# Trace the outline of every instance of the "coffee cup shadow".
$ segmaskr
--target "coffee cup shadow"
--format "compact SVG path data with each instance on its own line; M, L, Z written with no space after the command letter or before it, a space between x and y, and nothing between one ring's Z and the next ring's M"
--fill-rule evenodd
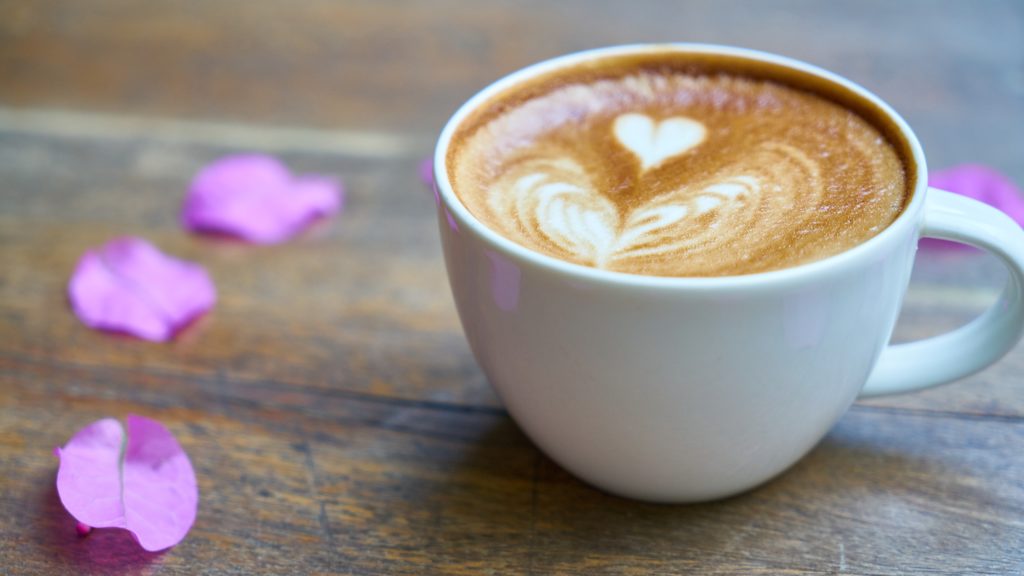
M550 562L537 573L557 572L562 567L581 566L600 558L667 559L705 564L731 560L746 561L753 556L771 560L783 552L777 534L787 534L792 547L831 558L838 543L852 534L873 537L872 522L900 522L917 517L930 495L949 490L949 478L969 474L941 456L914 449L927 439L887 442L869 432L876 418L853 409L827 437L793 467L753 490L722 500L692 504L669 505L639 502L604 493L573 477L537 450L509 419L500 420L482 434L442 486L446 493L441 533L436 538L441 556L456 553L470 539L491 532L508 542L510 551L529 549L534 562ZM509 470L508 451L533 451L532 470ZM980 489L964 496L970 502L999 509L991 496ZM469 490L454 498L449 490Z

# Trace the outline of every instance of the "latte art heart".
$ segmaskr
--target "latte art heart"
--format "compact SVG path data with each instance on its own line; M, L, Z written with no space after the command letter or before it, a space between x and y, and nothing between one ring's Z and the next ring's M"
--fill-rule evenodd
M576 254L590 262L603 263L612 249L619 224L616 206L602 196L594 194L586 187L579 184L584 178L578 167L567 160L558 167L560 173L570 173L571 177L564 182L549 172L533 173L519 178L514 185L512 197L504 195L492 197L497 209L508 209L496 204L512 199L515 203L514 211L521 218L524 228L536 234L537 239L558 247L568 253Z
M668 159L686 152L703 142L706 131L704 125L697 121L683 117L672 117L656 122L645 114L631 113L618 116L614 123L614 134L618 141L635 155L641 162L642 169L646 170L656 166Z
M877 129L853 112L815 94L766 81L725 74L695 75L686 63L675 72L669 63L655 62L648 68L603 71L597 76L588 68L550 84L529 85L522 91L494 97L494 108L485 107L456 133L449 156L449 178L459 198L476 218L503 236L533 251L578 264L633 274L672 276L720 276L772 270L833 255L877 234L901 212L906 192L904 167L898 154Z
M518 228L536 245L595 267L617 269L628 263L680 252L699 253L730 241L736 230L746 230L748 234L760 234L778 224L774 219L765 218L766 204L773 208L793 202L780 195L765 199L762 181L758 177L743 173L740 166L714 180L671 191L653 198L625 214L590 182L584 169L571 158L537 160L522 167L529 170L527 174L516 175L510 184L497 187L490 197L490 210L512 216ZM788 164L791 170L808 170L802 176L812 180L817 176L813 169L803 165L798 151L781 147L767 147L758 156L776 156L772 159L760 157L756 161L779 165Z

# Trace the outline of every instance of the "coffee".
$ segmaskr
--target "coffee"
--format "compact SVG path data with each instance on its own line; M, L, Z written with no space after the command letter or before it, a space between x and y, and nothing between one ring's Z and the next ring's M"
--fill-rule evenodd
M907 171L906 152L882 114L850 93L794 71L734 58L669 53L610 58L550 72L496 94L460 123L447 154L448 176L459 199L478 220L507 238L537 252L574 263L627 273L663 276L720 276L748 274L790 267L831 256L862 243L887 227L902 212L915 176Z

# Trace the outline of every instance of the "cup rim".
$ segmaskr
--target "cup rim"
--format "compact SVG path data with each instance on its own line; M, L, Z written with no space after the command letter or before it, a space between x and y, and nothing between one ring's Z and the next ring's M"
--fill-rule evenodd
M927 187L927 169L923 150L915 134L903 118L882 99L853 81L815 65L789 57L753 49L704 43L645 43L604 47L575 52L538 62L504 76L485 87L462 104L446 123L440 134L433 157L434 190L440 207L460 230L469 229L491 247L532 266L579 280L619 286L716 290L771 284L787 284L860 262L869 257L880 247L898 239L903 228L918 224ZM816 76L846 89L874 105L892 121L910 149L916 179L908 201L899 216L882 231L865 241L831 256L785 268L748 274L706 277L692 276L656 276L606 270L566 261L532 250L509 239L484 224L465 207L452 188L446 167L447 154L452 137L464 119L475 109L496 94L527 79L585 61L610 57L667 52L732 56L778 65Z

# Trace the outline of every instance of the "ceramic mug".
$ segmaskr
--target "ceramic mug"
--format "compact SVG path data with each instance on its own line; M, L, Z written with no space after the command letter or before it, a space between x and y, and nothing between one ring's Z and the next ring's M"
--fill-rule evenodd
M981 203L928 187L926 163L919 141L901 117L872 93L835 74L789 58L744 49L706 45L673 44L628 46L591 50L536 64L497 81L470 99L453 115L440 136L434 161L439 227L452 293L472 352L516 422L548 456L578 477L608 492L637 499L665 502L690 502L721 498L749 489L786 470L818 443L857 397L912 391L956 380L994 363L1018 342L1024 326L1024 231L1006 215ZM453 133L467 115L497 93L536 76L586 61L647 51L719 54L784 66L846 88L881 109L897 127L911 150L912 193L902 214L880 234L833 257L776 271L729 277L693 278L646 277L585 267L533 252L488 229L462 206L449 181L446 160ZM999 301L975 321L950 333L913 343L888 345L908 284L917 244L922 237L942 238L975 246L999 256L1011 273Z

